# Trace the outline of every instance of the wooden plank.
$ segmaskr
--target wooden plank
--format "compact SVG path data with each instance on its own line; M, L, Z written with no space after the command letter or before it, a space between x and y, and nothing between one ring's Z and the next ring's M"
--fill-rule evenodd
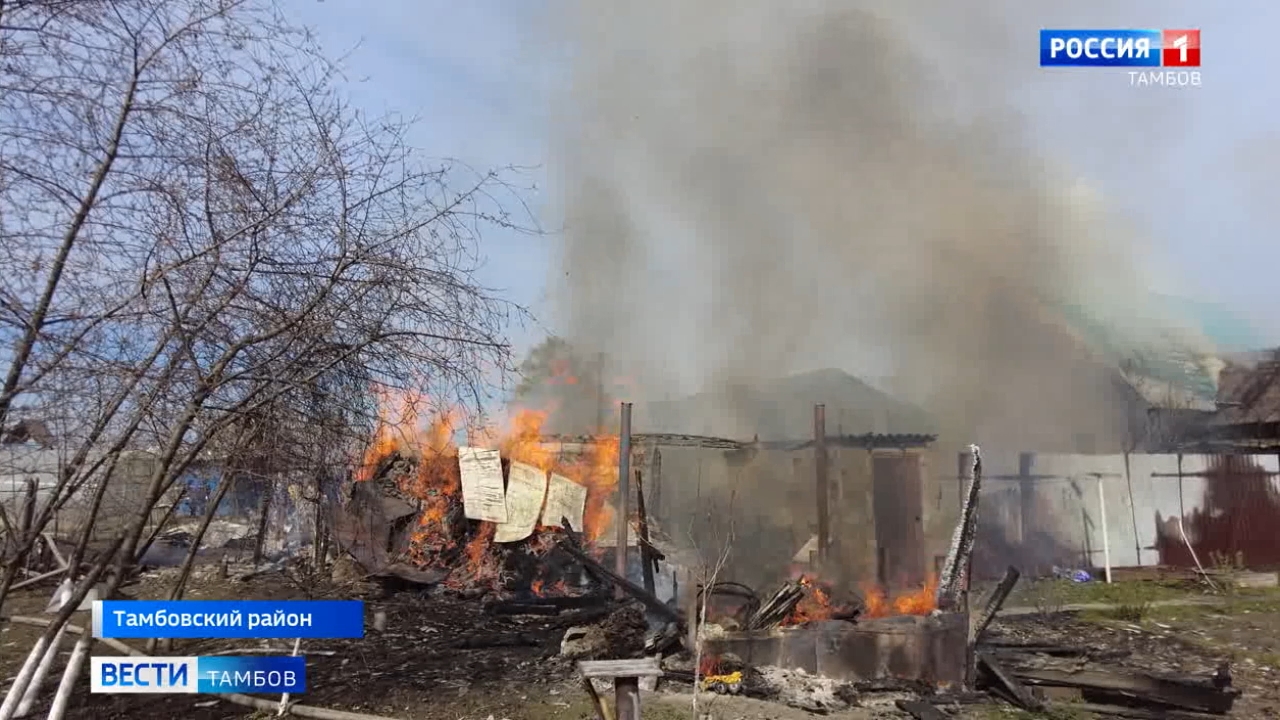
M894 701L897 708L910 715L917 720L950 720L950 716L940 710L934 706L926 702L905 700L901 700Z
M1174 710L1165 708L1151 709L1089 703L1073 703L1055 704L1052 709L1075 713L1091 713L1106 717L1114 717L1129 718L1135 720L1212 720L1220 715Z
M591 679L582 676L581 680L583 689L587 693L595 711L597 720L615 720L609 708L604 702L595 689Z
M1029 690L1025 687L987 653L978 653L976 657L979 668L987 673L1006 691L1019 707L1025 710L1037 712L1043 709L1043 703L1032 695Z
M985 602L983 609L976 623L972 626L971 645L980 642L988 627L1004 604L1020 577L1020 571L1013 566L1009 566L1004 577Z
M590 678L619 678L660 677L663 673L656 658L585 661L578 661L578 670L583 677Z
M558 546L571 555L596 576L611 583L616 587L643 602L650 611L660 615L670 622L681 622L679 614L652 594L623 577L605 567L572 544L562 541Z
M1217 688L1207 681L1184 679L1163 678L1115 670L1108 671L1086 670L1069 671L1048 669L1016 668L1011 673L1024 683L1079 688L1201 712L1224 714L1230 711L1239 692L1235 690Z

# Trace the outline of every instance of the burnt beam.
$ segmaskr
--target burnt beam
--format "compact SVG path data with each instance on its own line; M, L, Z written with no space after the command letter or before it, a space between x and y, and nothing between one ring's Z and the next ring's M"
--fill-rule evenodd
M1224 714L1230 711L1239 692L1233 689L1216 687L1208 680L1157 677L1133 672L1089 670L1077 670L1073 671L1035 668L1015 668L1010 673L1026 684L1076 688L1095 696L1112 697L1130 701L1137 699L1147 703L1206 713Z
M1064 712L1082 713L1092 713L1104 717L1111 717L1128 718L1134 720L1208 720L1220 716L1213 714L1174 710L1166 708L1152 709L1113 705L1106 705L1090 703L1076 703L1072 702L1049 706L1051 710L1060 710Z
M926 702L915 700L900 700L895 701L896 708L910 715L917 720L949 720L950 716L943 712L933 705Z
M976 658L979 669L985 673L992 682L991 684L999 689L1009 696L1019 708L1026 710L1036 712L1042 711L1045 705L1037 698L1013 675L991 656L985 653L977 653Z
M982 478L982 463L979 447L971 444L968 451L972 458L972 474L961 512L942 571L936 595L937 606L944 610L951 610L960 605L961 596L964 591L962 581L967 584L967 571L976 536L978 504Z
M1012 566L1008 566L1004 577L987 598L982 611L974 625L970 643L971 645L979 643L988 627L1002 607L1015 586L1020 577L1020 571Z
M635 474L638 514L639 549L641 554L643 579L645 590L651 594L656 593L655 573L658 565L658 561L651 543L642 473L638 467Z
M571 555L596 576L612 584L617 588L620 595L628 594L640 601L652 612L661 616L671 622L680 622L681 618L678 613L652 594L623 577L605 567L578 548L562 540L558 546Z

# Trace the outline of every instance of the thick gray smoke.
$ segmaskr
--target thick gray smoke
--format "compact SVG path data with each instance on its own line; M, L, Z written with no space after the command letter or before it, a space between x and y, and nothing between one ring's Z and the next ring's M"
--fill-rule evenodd
M891 391L934 412L946 433L1041 447L1080 432L1117 433L1113 377L1090 358L1062 320L1061 306L1085 306L1142 326L1146 283L1133 234L1110 219L1101 200L1036 143L1018 108L1031 101L1020 89L1035 68L1038 3L977 3L669 0L635 3L595 0L564 10L572 35L572 84L560 107L565 133L555 165L566 223L563 255L552 282L559 322L574 343L608 352L655 395L669 395L825 367L892 381Z

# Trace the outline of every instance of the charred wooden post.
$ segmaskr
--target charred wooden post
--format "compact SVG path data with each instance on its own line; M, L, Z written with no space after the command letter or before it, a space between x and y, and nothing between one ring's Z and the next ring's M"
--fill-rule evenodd
M693 575L693 571L689 569L683 570L684 580L681 585L684 589L684 595L680 596L679 605L685 610L687 619L686 626L687 635L685 639L686 649L691 653L695 652L698 646L699 632L699 625L702 619L700 615L699 597Z
M586 677L581 678L583 688L591 701L596 714L597 720L614 720L611 710L607 706L597 692L591 680Z
M583 678L589 681L595 678L612 680L615 690L615 720L641 720L640 708L639 681L642 677L661 677L663 673L656 658L641 659L590 661L582 661L578 663L578 669Z
M979 668L988 674L989 678L1002 689L1017 706L1024 710L1038 712L1044 710L1044 704L1037 698L1021 683L990 655L985 653L977 653L976 658Z
M982 612L972 627L970 643L971 646L981 641L983 634L1003 605L1020 577L1020 571L1013 566L1009 566L1004 577L997 587L993 589L984 606Z
M607 569L581 550L562 540L559 545L563 550L573 556L589 570L602 579L614 585L617 589L617 596L624 598L628 594L644 603L650 611L672 622L677 622L681 620L678 613L651 593L629 581L626 577L617 574Z
M625 579L627 575L627 564L630 511L629 505L630 494L631 416L632 404L624 402L621 406L619 441L619 466L618 505L616 518L617 544L615 550L615 573ZM624 590L620 585L617 589L617 598L624 598Z
M660 448L654 445L652 456L652 466L650 472L650 483L652 490L651 498L652 500L651 504L654 517L661 523L664 517L663 513L662 496L662 457Z
M657 566L657 559L651 545L646 507L642 473L638 467L635 474L637 494L639 546L642 562L643 581L646 591L652 594L656 592L655 574Z
M951 611L960 605L965 572L968 567L976 536L978 500L981 483L981 458L978 446L970 444L969 451L972 456L972 475L959 521L955 530L939 582L936 598L938 608Z
M895 702L896 707L900 710L910 715L917 720L947 720L951 717L929 703L916 700L904 700L900 699Z
M818 526L818 559L820 565L827 561L830 532L828 460L825 439L826 435L825 424L825 405L819 404L814 406L814 441Z

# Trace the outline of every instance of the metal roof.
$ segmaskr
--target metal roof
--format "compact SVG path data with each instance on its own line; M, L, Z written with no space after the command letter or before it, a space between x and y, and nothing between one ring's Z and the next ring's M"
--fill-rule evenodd
M732 450L766 449L789 450L803 450L813 446L815 440L760 441L756 439L745 441L705 436L664 433L636 433L631 436L632 446L681 447ZM828 447L879 449L901 449L926 447L937 440L937 436L930 434L897 434L867 433L856 435L827 435L824 441ZM552 443L589 445L604 439L596 436L576 436L550 435L541 437L544 443Z

